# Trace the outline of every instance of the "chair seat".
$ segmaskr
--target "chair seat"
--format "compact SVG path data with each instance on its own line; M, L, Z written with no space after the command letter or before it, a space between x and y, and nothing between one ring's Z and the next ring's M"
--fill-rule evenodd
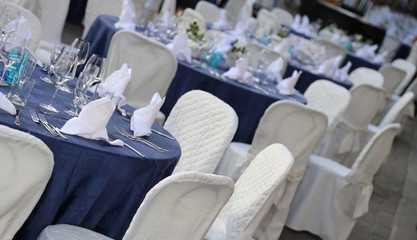
M249 163L246 162L246 156L251 145L244 143L236 142L232 142L226 150L219 163L215 171L215 174L227 176L231 178L236 182Z
M75 226L64 224L59 224L57 225L52 225L47 227L42 231L37 240L110 240L112 239L103 235L87 229Z

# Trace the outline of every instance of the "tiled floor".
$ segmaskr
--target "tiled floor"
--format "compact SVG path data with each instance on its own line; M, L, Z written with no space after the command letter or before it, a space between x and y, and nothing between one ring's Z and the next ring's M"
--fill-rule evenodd
M413 119L408 121L402 134L395 139L392 151L388 159L381 167L379 171L374 178L374 189L370 203L370 211L358 220L348 240L417 240L417 135L417 119ZM296 232L286 228L279 239L282 240L314 240L319 238L307 232ZM70 44L75 37L81 37L83 30L81 26L74 24L66 24L64 29L63 38L63 42Z

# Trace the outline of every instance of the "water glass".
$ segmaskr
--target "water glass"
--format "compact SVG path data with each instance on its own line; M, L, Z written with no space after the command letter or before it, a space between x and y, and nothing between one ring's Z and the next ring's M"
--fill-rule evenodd
M27 79L22 85L20 90L18 94L18 96L20 100L19 102L15 102L15 104L19 105L24 106L26 105L32 91L36 83L34 79Z

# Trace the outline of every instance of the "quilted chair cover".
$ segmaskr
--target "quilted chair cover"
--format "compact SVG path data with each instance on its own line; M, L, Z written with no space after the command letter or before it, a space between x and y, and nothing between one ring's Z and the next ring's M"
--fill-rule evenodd
M186 8L183 13L181 18L183 22L181 23L184 27L188 28L188 27L196 18L198 21L199 29L202 30L206 30L207 28L205 19L201 13L195 10L190 8Z
M0 150L1 154L0 163L0 239L5 240L11 240L26 220L39 200L52 173L54 162L52 153L46 145L39 139L29 134L15 130L5 126L0 126Z
M105 75L109 75L120 68L126 62L129 67L133 69L131 78L124 92L127 103L137 109L148 105L154 93L157 92L163 97L166 93L168 88L176 72L177 66L177 60L170 50L164 45L159 43L154 40L132 31L126 30L120 30L112 37L107 56L108 62Z
M123 0L113 0L109 1L97 0L88 0L87 3L85 11L84 22L83 21L84 27L82 37L85 38L91 26L97 17L102 14L106 14L115 16L119 16L121 13Z
M385 91L370 85L363 84L355 86L351 90L351 100L342 118L338 123L327 139L327 144L325 157L332 159L348 167L352 166L353 162L356 158L358 152L362 149L368 132L368 125L381 107L385 101Z
M290 228L296 230L305 230L317 235L324 240L343 240L347 239L358 218L368 211L368 205L373 189L372 183L373 177L390 151L393 140L399 129L399 124L391 124L383 129L371 139L362 151L351 169L331 160L314 155L310 157L304 177L299 186L294 197L286 224Z
M230 106L211 94L200 90L193 90L183 95L174 106L164 126L177 140L181 147L181 156L179 161L174 170L174 173L186 171L192 171L209 173L213 173L219 161L225 150L230 143L236 131L238 124L238 118L235 112Z
M293 15L289 12L281 8L274 7L271 11L278 19L278 22L281 27L282 24L291 25L293 22Z
M206 22L212 23L218 21L220 18L221 13L220 8L215 5L215 4L205 1L198 1L198 3L196 5L195 10L201 14L204 18Z
M20 12L20 16L22 16L26 18L30 24L31 30L31 36L30 40L26 44L26 46L31 50L29 51L35 52L38 47L40 39L41 39L42 35L42 29L41 24L37 16L27 9L16 4L3 1L0 1L0 9L2 9L6 6L10 8Z
M345 59L347 52L346 54L346 49L340 45L331 41L332 40L325 39L321 38L323 39L318 39L314 42L324 47L325 49L325 55L326 55L325 59L327 59L341 55L343 60L344 59ZM343 61L344 60L340 61L343 62Z
M247 239L251 239L255 231L262 219L267 213L273 203L275 197L278 198L282 194L285 187L285 179L291 168L293 163L293 156L283 144L272 144L258 154L235 184L235 191L229 201L224 207L206 236L206 239L212 240L229 239L227 240Z
M384 82L384 76L379 72L373 69L368 68L364 67L359 67L351 72L348 77L348 81L349 80L355 85L366 84L374 86L379 88L383 88Z
M267 33L275 35L276 34L277 34L281 27L281 25L278 17L273 13L263 8L261 8L258 13L257 18L258 23L259 21L260 26L264 27L267 31Z
M392 95L392 93L393 95L395 90L405 77L406 75L406 71L394 66L391 64L387 64L380 68L379 71L383 76L384 77L384 81L383 88L386 92L388 97Z
M258 69L258 65L260 58L261 57L262 57L261 53L264 52L264 56L265 66L263 67L267 68L270 63L274 61L280 57L282 58L284 63L282 68L280 72L281 76L283 76L286 70L287 66L287 59L284 57L278 52L258 43L248 43L246 47L247 52L250 56L249 61L249 66L253 68L254 69Z
M406 75L402 82L400 83L394 92L397 95L401 95L404 90L409 84L412 80L416 72L416 65L411 62L408 61L403 59L397 59L392 62L392 65L405 71L406 73Z
M135 215L122 240L150 239L197 240L203 238L218 214L233 193L234 187L234 183L230 178L216 175L200 173L185 172L172 175L161 181L150 190ZM49 226L43 230L37 240L106 240L111 238L80 227L62 224L62 225Z

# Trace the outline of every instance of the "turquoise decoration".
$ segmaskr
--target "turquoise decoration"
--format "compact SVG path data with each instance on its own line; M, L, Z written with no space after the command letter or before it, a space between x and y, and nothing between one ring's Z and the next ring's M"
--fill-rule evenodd
M223 54L221 52L213 51L209 53L208 60L209 65L215 68L217 68L219 65L223 57Z
M352 49L352 45L351 41L347 41L345 45L345 47L347 51L351 51Z
M22 67L24 68L26 64L29 55L26 51L21 61L17 63L15 63L8 68L5 74L5 82L11 85L15 75L19 75L20 68ZM12 50L9 56L9 59L14 59L19 58L20 51L17 49L12 49ZM17 77L15 80L16 85L19 82L19 78Z

